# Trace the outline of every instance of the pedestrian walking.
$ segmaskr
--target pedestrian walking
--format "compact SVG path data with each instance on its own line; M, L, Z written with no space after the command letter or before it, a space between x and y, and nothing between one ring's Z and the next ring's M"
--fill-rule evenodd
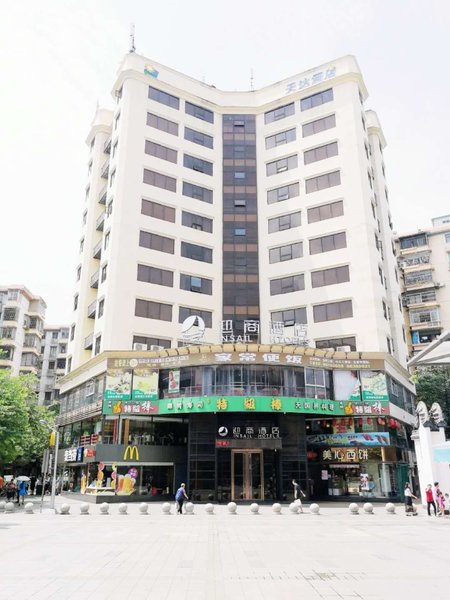
M306 496L303 491L302 491L298 482L295 478L294 480L293 478L292 483L294 490L294 503L298 505L300 509L300 512L303 513L302 501L301 499L305 497L307 497Z
M32 475L30 478L30 495L32 495L33 496L35 492L36 484L37 479L35 475Z
M444 516L445 512L445 500L444 495L439 489L436 496L436 501L438 505L438 516Z
M4 491L4 480L3 476L0 475L0 496L2 496Z
M188 497L186 493L185 487L185 483L181 483L181 484L177 491L175 495L175 498L177 506L177 513L179 514L183 514L182 511L183 504L185 500L188 500Z
M428 484L426 488L426 496L427 508L428 516L431 516L431 507L433 507L434 512L434 516L437 516L437 512L436 505L433 495L433 492L431 484Z
M21 480L23 481L19 481L18 486L18 504L23 506L27 488L27 484L26 481Z
M8 482L6 492L8 502L9 501L13 501L16 493L16 486L13 478Z
M413 504L412 499L417 499L417 497L412 494L409 483L405 483L404 495L405 503L405 512L407 516L413 515L416 516L417 512Z

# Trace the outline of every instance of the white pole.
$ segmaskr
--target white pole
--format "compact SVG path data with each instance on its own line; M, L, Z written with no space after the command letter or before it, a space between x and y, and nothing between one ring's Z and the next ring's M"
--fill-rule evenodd
M59 430L57 427L56 430L54 452L54 460L53 471L52 488L51 493L50 508L55 509L56 480L57 476L57 457L59 445Z

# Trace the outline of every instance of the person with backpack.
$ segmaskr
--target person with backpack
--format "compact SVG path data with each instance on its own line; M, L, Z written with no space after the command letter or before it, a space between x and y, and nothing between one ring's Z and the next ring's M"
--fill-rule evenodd
M181 483L181 484L177 491L175 495L175 499L177 507L177 514L183 514L182 511L183 504L185 500L188 500L188 497L186 493L185 487L185 483Z

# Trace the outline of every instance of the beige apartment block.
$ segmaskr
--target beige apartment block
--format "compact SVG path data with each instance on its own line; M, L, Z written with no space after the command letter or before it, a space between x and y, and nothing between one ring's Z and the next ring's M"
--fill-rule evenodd
M58 381L65 373L69 334L69 326L59 326L44 325L44 333L41 342L41 348L39 378L39 388L38 392L39 404L51 405L59 401L59 385Z
M442 332L450 329L450 214L445 216L433 218L431 228L421 229L414 233L401 234L396 237L396 244L398 252L398 263L401 271L402 293L402 299L409 355L412 356L420 351L439 336Z
M201 317L203 342L218 343L240 340L264 344L295 339L300 330L311 347L345 351L388 352L402 365L406 365L407 349L404 333L399 279L383 153L386 142L377 114L366 106L368 93L355 57L345 56L255 91L232 92L220 90L137 54L125 55L111 90L115 105L113 110L97 109L87 139L88 152L85 200L80 225L79 259L74 268L74 295L68 349L68 372L104 351L148 350L182 345L182 325L189 316Z

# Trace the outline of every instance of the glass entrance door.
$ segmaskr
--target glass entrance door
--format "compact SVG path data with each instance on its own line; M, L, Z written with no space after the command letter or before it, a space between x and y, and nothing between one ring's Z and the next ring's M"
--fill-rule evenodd
M231 490L232 500L245 500L264 499L263 490L264 492L264 475L263 450L232 450L232 488Z

